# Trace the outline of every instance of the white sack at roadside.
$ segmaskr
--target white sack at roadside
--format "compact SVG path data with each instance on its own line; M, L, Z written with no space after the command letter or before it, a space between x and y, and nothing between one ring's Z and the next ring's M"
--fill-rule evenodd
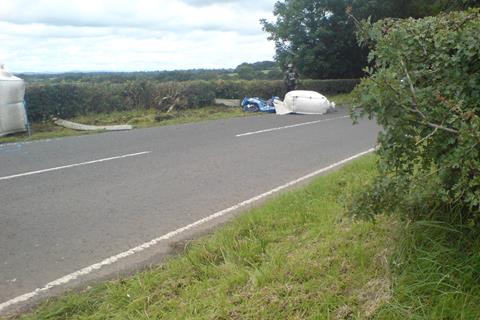
M285 96L284 101L276 100L274 102L276 114L283 115L292 113L305 114L324 114L330 111L335 110L335 103L330 101L324 96L317 92L314 91L298 90L288 92Z
M24 104L25 84L23 80L14 76L5 70L0 62L0 136L1 136L13 133L26 131L27 117Z

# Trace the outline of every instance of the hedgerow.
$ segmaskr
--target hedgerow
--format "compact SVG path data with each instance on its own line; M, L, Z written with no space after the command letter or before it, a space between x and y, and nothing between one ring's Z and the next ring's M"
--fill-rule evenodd
M283 96L285 92L283 81L256 80L252 81L236 80L227 81L221 80L213 81L162 82L151 80L131 80L120 83L102 82L92 81L31 84L27 86L26 99L29 110L29 116L32 121L46 120L53 116L58 116L66 118L92 113L119 111L126 111L141 108L157 108L162 110L169 107L165 102L165 97L170 97L169 102L176 101L186 108L197 108L211 105L215 97L238 99L248 96L256 96L266 98L273 96ZM326 94L332 94L349 92L360 82L355 79L341 79L339 80L306 80L302 81L299 89L305 89L317 91Z
M462 12L454 12L433 17L401 20L385 19L372 25L368 22L362 22L358 34L360 41L371 46L370 60L372 67L368 69L369 78L363 79L355 91L358 106L352 110L354 116L361 114L376 118L383 130L379 137L380 174L375 183L357 196L351 208L353 214L365 217L371 217L386 210L395 210L415 219L447 219L474 227L480 227L480 12L477 8Z

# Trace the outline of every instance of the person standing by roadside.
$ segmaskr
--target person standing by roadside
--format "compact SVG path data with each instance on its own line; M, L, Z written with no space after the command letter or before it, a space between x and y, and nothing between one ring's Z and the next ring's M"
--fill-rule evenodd
M285 73L284 81L286 88L287 92L298 89L297 88L299 75L293 67L293 64L290 63L286 72Z

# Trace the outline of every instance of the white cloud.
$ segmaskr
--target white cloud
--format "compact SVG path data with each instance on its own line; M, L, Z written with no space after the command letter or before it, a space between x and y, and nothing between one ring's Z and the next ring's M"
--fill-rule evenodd
M267 41L267 35L261 29L259 18L271 18L274 0L241 1L191 0L98 0L94 1L78 0L0 0L0 59L14 72L41 71L100 70L120 71L234 67L240 63L272 59L274 52L273 43Z

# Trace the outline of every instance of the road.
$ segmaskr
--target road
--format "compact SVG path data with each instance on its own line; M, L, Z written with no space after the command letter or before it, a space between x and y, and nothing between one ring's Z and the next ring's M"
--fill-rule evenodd
M140 252L132 252L124 259L111 259L101 268L95 264L230 207L336 162L369 149L375 144L378 127L374 122L365 120L354 126L343 110L335 113L321 116L292 115L286 116L267 115L136 130L65 138L19 144L0 145L0 312L21 306L36 299L92 281L118 274L157 260L171 249L175 242L204 228L210 228L226 219L213 219L201 227L194 227L157 242ZM65 278L61 277L93 265L88 271Z

